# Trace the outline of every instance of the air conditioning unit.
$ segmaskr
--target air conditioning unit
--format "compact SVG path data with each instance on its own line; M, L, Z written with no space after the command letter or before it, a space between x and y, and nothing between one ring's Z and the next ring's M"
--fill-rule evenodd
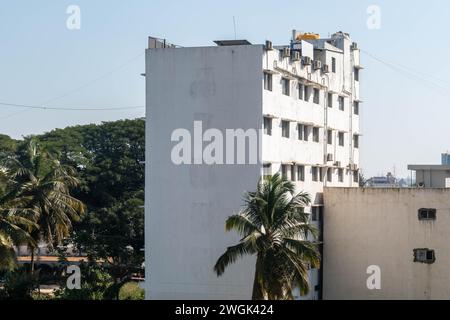
M356 164L350 164L349 167L349 169L353 171L357 171L358 169L358 165Z
M294 52L293 52L292 56L292 60L295 61L300 61L301 59L301 57L300 52L296 51Z
M273 50L273 46L271 41L267 40L265 44L265 50Z
M330 72L329 67L330 66L326 64L324 65L323 65L322 69L323 73L329 73Z
M290 57L290 48L284 48L282 52L282 56L283 58Z
M332 162L334 157L333 158L333 154L329 154L331 153L327 154L327 162Z
M357 50L358 48L358 46L356 42L353 42L350 47L351 50Z
M341 162L340 161L336 161L334 164L334 166L339 167L341 167Z
M303 64L306 65L311 65L312 60L311 59L310 57L306 56L304 57L303 58Z
M321 61L316 60L313 62L313 66L314 70L316 70L321 69L322 65Z

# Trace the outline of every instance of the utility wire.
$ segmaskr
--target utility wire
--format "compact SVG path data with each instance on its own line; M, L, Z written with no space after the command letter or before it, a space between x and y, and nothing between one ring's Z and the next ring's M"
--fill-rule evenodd
M116 107L100 107L86 108L64 107L53 107L43 106L31 105L15 104L3 102L0 102L0 105L19 108L35 109L50 110L72 111L101 111L122 110L128 110L135 109L144 108L144 106L138 106Z
M412 77L426 84L444 92L440 92L447 95L450 94L450 89L442 85L428 78L432 78L440 82L445 82L450 83L450 82L446 81L427 74L423 72L412 69L412 68L388 62L366 51L361 49L361 53L362 52L374 60L384 65L408 78Z
M0 105L11 107L30 109L28 111L26 110L10 114L0 118L1 119L6 119L29 111L33 109L38 110L51 110L74 111L101 111L124 110L128 110L132 109L145 108L142 106L118 107L100 107L86 108L64 107L53 107L45 106L45 104L61 99L81 90L97 82L122 69L130 63L133 62L144 55L145 53L144 51L136 56L128 60L119 66L77 87L62 94L49 99L43 102L41 106L35 105L26 105L14 103L4 102L0 102Z
M47 104L56 100L58 100L70 95L83 89L101 80L118 71L122 69L130 63L133 62L144 55L145 53L144 51L136 56L128 60L119 66L103 74L98 77L91 80L77 87L62 94L47 100L42 103L43 104Z

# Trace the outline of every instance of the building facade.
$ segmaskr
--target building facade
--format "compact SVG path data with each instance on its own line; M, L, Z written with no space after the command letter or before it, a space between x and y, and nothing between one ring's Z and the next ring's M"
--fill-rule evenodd
M254 190L261 176L281 173L296 184L298 190L310 193L312 200L311 208L307 208L313 222L320 228L323 211L323 187L358 187L360 138L359 115L360 111L359 76L361 68L358 49L347 34L340 32L327 39L303 37L295 31L291 44L284 46L273 46L269 41L264 45L252 45L245 41L219 41L215 47L178 48L155 45L146 52L147 129L146 148L146 290L148 299L249 299L251 295L255 260L249 256L229 268L220 279L214 274L213 267L218 257L239 239L236 235L224 233L225 218L241 210L243 192ZM312 292L304 299L319 299L321 295L320 270L310 270ZM211 143L219 141L216 146L227 145L219 153L209 154ZM189 139L192 150L181 149L177 145L184 138ZM234 130L235 136L229 136L226 130ZM228 148L230 140L238 143ZM240 148L245 150L240 158Z
M382 300L387 299L450 299L450 249L448 245L450 230L450 189L428 188L325 188L324 195L325 209L324 230L324 299L347 299L351 300L366 299Z

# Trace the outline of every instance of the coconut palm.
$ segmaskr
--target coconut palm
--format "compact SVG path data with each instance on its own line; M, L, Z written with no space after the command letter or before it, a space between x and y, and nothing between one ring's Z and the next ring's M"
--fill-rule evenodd
M81 201L71 196L70 190L78 185L79 183L75 176L72 168L64 166L50 154L42 150L35 141L31 140L26 149L18 159L8 159L7 164L10 171L14 184L9 193L10 197L15 197L21 199L31 211L35 213L35 221L40 228L34 229L31 234L34 238L34 242L29 242L29 246L31 250L31 269L34 270L34 253L36 248L36 244L41 240L45 241L48 247L52 248L56 245L60 244L62 240L68 237L72 228L72 222L78 221L85 210L85 207Z
M320 262L320 256L317 242L308 239L317 237L317 230L309 222L309 215L304 212L304 207L309 205L311 199L307 193L294 194L295 187L293 183L277 174L261 181L255 192L247 192L244 198L246 204L239 214L229 217L226 222L226 231L235 230L243 237L237 245L227 248L226 252L218 259L214 269L218 276L222 275L228 266L244 255L256 255L256 263L252 298L256 300L267 299L271 300L286 299L293 299L293 290L298 287L302 295L307 294L309 289L308 271L310 267L317 268Z
M10 270L16 268L16 257L14 247L23 243L29 243L34 244L34 241L30 234L33 229L37 227L33 220L34 213L28 209L23 207L23 199L17 198L10 201L3 193L0 196L0 269L5 270ZM6 168L0 166L0 183L2 183L2 187L7 184L9 180L8 176L8 172Z

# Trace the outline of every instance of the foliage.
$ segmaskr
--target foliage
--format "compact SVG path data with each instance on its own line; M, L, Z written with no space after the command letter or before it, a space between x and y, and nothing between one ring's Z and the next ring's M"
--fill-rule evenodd
M34 217L39 228L33 232L35 243L42 239L51 247L58 245L69 236L74 221L78 221L85 210L84 204L79 200L70 195L70 191L76 188L79 183L74 171L70 166L62 165L59 160L45 150L34 140L30 140L21 151L18 157L8 157L5 162L10 174L12 181L8 197L21 200L21 205L32 210Z
M99 289L95 283L80 293L81 297L89 297L88 290L93 290L92 298L118 297L120 288L135 274L141 274L144 258L142 249L144 245L144 167L141 161L145 160L145 123L143 119L135 119L78 126L55 130L41 135L30 136L19 142L0 134L0 264L9 269L15 266L12 246L21 243L26 243L34 249L38 240L43 239L57 251L62 243L75 245L78 252L88 255L91 261L105 261L105 266L100 269L94 268L91 278L99 283L107 283L111 280L113 285L106 285L108 290ZM68 297L77 293L65 293Z
M226 222L226 231L235 230L243 237L237 245L227 248L226 252L219 258L214 268L218 276L222 275L228 266L244 255L256 255L256 263L253 293L253 299L259 300L264 299L276 300L281 299L293 299L293 288L297 286L302 294L307 294L309 290L308 268L319 268L320 258L317 242L308 240L310 236L317 237L317 230L309 222L309 215L304 212L304 207L310 204L310 196L305 193L294 194L295 187L293 183L277 174L267 178L259 183L255 192L248 192L245 196L245 208L237 215L230 216Z
M80 266L82 278L81 283L81 289L71 289L67 288L67 278L64 278L61 283L61 289L56 291L55 296L56 299L69 300L101 300L110 299L111 295L109 292L114 283L114 282L108 272L100 265L93 263L86 264L81 264Z
M80 186L76 196L87 205L87 214L79 223L75 224L72 240L78 246L80 251L86 252L92 260L102 259L110 262L109 270L117 283L125 281L133 272L139 272L144 259L142 249L144 245L144 211L142 207L144 203L144 167L141 163L145 158L145 123L143 119L123 120L95 125L78 126L55 130L42 136L36 137L50 150L60 153L62 162L77 168Z
M128 282L124 284L120 290L119 295L119 300L144 300L145 296L145 290L139 287L139 284L135 282Z
M3 292L3 299L16 300L31 300L33 291L38 287L38 280L37 276L26 272L24 269L20 269L13 272L9 272L6 274Z

